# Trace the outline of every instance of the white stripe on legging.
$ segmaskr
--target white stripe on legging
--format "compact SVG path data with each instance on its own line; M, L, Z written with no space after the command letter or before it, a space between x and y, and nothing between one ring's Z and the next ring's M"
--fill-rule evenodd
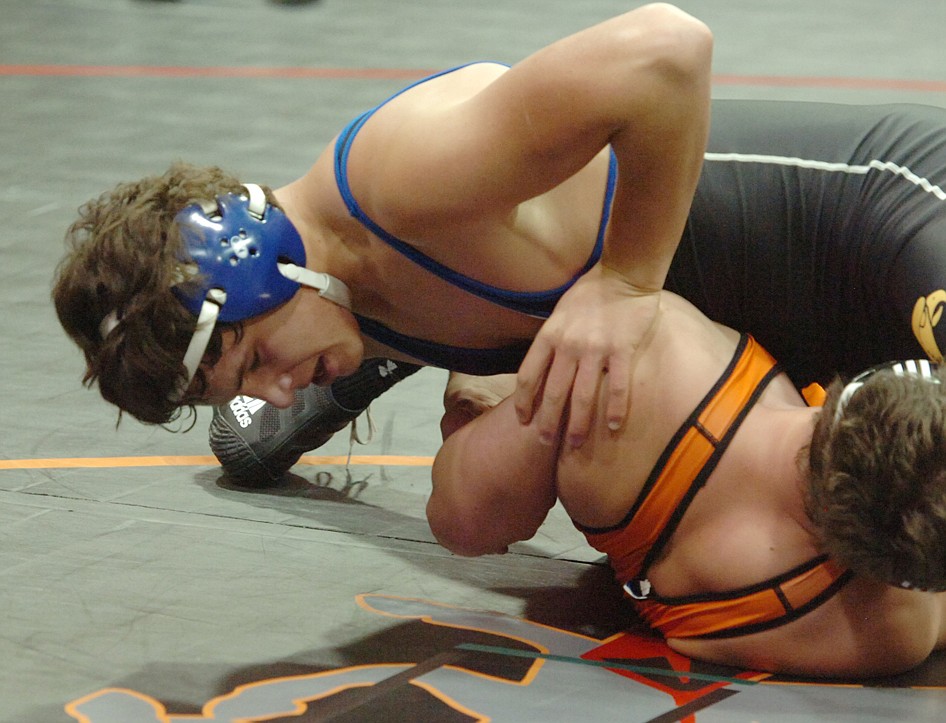
M872 160L867 165L852 165L843 163L829 162L791 157L758 154L718 153L706 152L704 158L708 161L771 164L819 170L830 172L839 172L860 175L866 174L870 169L895 173L942 201L946 201L946 192L940 187L931 183L925 178L919 177L907 168L891 162Z

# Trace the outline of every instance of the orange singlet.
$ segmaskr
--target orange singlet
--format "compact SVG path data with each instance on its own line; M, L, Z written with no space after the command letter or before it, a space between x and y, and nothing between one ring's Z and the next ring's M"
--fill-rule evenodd
M644 619L667 638L693 637L712 638L737 636L782 625L805 614L833 596L852 576L823 555L759 584L722 593L699 594L670 598L656 594L646 579L647 571L673 532L697 492L704 485L750 409L779 371L773 359L751 336L743 335L725 372L669 442L649 476L637 501L623 521L609 528L592 528L575 524L593 547L607 554L618 579Z

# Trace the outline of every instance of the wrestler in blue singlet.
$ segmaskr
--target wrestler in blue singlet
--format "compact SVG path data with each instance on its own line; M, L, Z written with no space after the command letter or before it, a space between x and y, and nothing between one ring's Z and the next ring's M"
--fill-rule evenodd
M937 326L946 298L946 109L915 105L854 106L804 102L715 100L708 151L683 239L670 270L666 287L688 299L712 319L751 334L772 352L797 386L830 380L836 372L849 374L889 359L927 356L938 361L946 343L946 323ZM362 212L349 190L345 170L348 151L356 132L380 105L350 122L336 145L336 179L351 214L391 246L440 277L480 297L527 314L546 317L569 284L546 292L528 293L496 289L443 266L383 230ZM407 337L364 317L357 317L364 334L433 365L478 374L515 371L529 345L487 350L456 348ZM617 169L613 154L609 182L595 251L579 275L599 258Z
M499 288L478 281L443 265L382 228L361 209L351 191L347 177L347 161L351 146L358 131L374 113L392 99L421 83L456 70L466 65L444 71L417 81L351 121L340 133L335 145L335 176L339 191L351 214L374 234L400 253L440 278L474 295L501 306L535 317L547 318L563 293L600 258L617 175L616 158L612 152L601 218L595 246L585 265L565 284L557 288L538 292L526 292ZM467 373L484 375L516 372L529 347L527 342L496 349L463 348L451 346L404 335L372 319L355 314L361 330L366 336L430 365Z
M941 322L946 292L946 109L916 105L857 106L786 101L718 101L714 101L708 150L685 231L668 276L666 287L686 298L710 318L754 336L777 360L797 386L829 381L837 373L849 375L890 360L926 356L940 362L946 345L946 322ZM421 266L474 295L521 312L545 318L571 283L546 292L528 293L493 288L445 267L380 228L361 211L347 184L346 163L352 139L377 107L350 122L336 144L336 181L350 212L371 231ZM478 375L516 371L529 346L527 342L499 349L464 349L408 337L360 315L357 319L364 334L427 364ZM578 277L599 259L617 170L613 153L596 247ZM293 440L298 430L320 423L317 413L304 423L295 419L279 424L280 438ZM245 438L246 430L227 432L240 448L257 444ZM270 452L261 442L252 450L257 459L266 459ZM359 410L371 399L359 399Z

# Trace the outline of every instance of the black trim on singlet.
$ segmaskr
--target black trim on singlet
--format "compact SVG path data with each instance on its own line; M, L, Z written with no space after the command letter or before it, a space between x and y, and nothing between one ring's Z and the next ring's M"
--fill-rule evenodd
M670 439L655 463L634 504L626 515L618 522L612 525L603 527L594 527L573 523L580 532L591 534L606 534L622 529L629 524L649 496L672 455L690 428L695 426L701 414L719 392L723 385L728 381L746 350L749 340L749 334L742 334L731 359L724 371L699 403ZM704 437L711 441L710 436L704 433ZM768 378L763 382L766 384L772 379ZM756 396L750 400L754 403Z
M530 346L531 341L525 341L499 348L469 348L452 346L410 336L394 331L388 327L370 318L357 314L353 314L361 329L367 336L391 348L405 353L427 365L473 375L490 375L516 372Z
M662 596L652 591L647 600L664 605L672 606L733 600L772 589L786 610L784 614L771 620L728 628L714 632L690 636L686 639L694 640L723 639L742 636L779 627L802 617L828 600L854 577L853 571L846 570L820 593L798 607L793 607L781 592L778 586L830 560L830 555L822 554L799 565L786 572L759 583L719 593L703 593L681 596Z
M693 480L688 490L674 511L642 562L640 571L637 577L645 577L650 567L676 529L695 496L705 484L722 457L742 423L770 382L782 372L776 364L766 374L758 384L745 404L730 424L724 436L717 443L707 435L702 435L714 446L714 451Z

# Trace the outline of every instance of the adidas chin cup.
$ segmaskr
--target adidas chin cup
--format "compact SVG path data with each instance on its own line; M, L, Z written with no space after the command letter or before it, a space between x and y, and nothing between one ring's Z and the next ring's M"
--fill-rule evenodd
M296 390L292 407L281 409L253 397L238 396L228 404L215 407L209 431L210 447L228 476L244 485L263 486L279 480L299 459L306 452L321 446L360 414L362 410L353 412L339 406L332 397L331 388L310 385L304 389Z
M246 486L265 486L281 479L303 454L324 445L332 436L358 417L374 399L395 384L422 367L383 359L370 359L363 362L354 374L338 380L330 387L309 386L295 392L292 407L280 409L261 400L240 395L227 404L215 407L209 431L210 447L228 476Z

